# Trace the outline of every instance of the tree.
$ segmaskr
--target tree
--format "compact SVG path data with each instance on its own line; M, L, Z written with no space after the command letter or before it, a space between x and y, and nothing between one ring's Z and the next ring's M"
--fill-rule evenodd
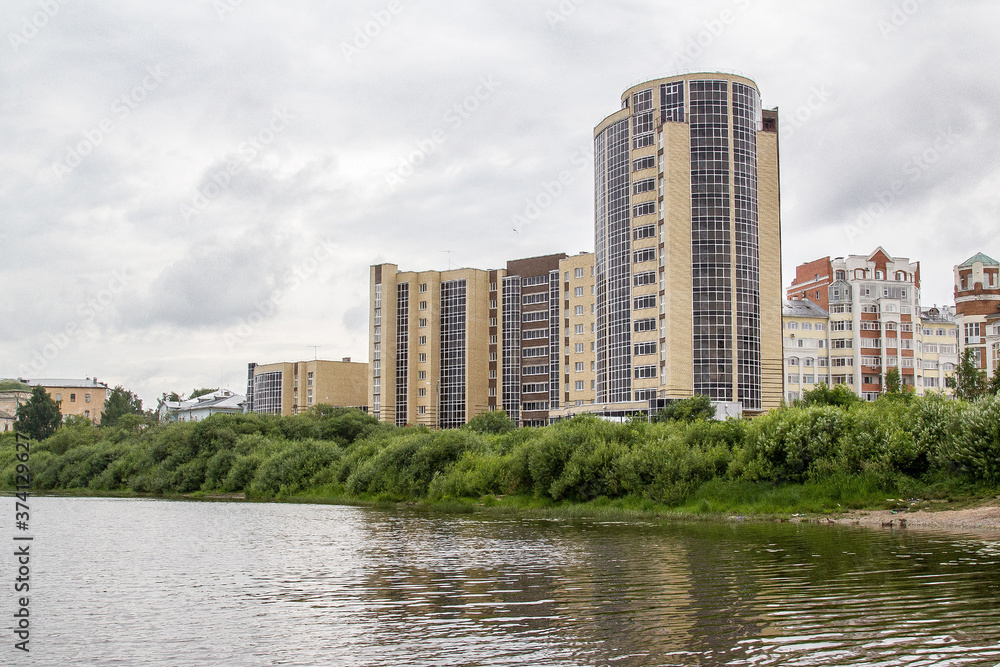
M987 388L987 392L991 394L1000 394L1000 364L997 364L994 368L994 372L992 377L989 381Z
M656 422L682 421L691 422L702 420L710 420L715 416L716 408L712 406L710 396L697 395L689 398L673 401L659 411L654 418Z
M142 401L133 393L118 385L110 393L101 416L101 427L115 426L124 415L143 415Z
M483 412L469 420L465 427L476 432L499 434L510 432L516 429L516 424L510 419L505 411L501 410Z
M954 378L955 393L957 398L971 401L984 395L986 391L986 378L985 371L977 368L972 348L967 347L964 351L959 364L956 369Z
M846 408L861 402L861 399L850 389L845 385L839 384L831 388L823 382L811 390L804 391L802 395L801 402L805 406L816 405L831 405Z
M890 367L885 374L885 390L887 394L899 394L901 391L901 375L899 369L896 367Z
M27 401L17 409L16 430L37 441L43 440L54 434L61 424L62 418L59 407L44 388L36 385L32 390L31 395Z
M188 400L191 400L199 397L205 395L218 391L218 388L202 388L200 389L193 389L189 395Z

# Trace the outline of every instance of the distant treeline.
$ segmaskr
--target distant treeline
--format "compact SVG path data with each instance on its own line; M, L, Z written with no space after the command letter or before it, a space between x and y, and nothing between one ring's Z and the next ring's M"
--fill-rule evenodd
M667 506L794 486L821 488L827 505L866 503L881 497L924 493L933 488L975 487L983 491L1000 486L1000 397L992 396L972 402L900 395L868 403L835 400L779 408L753 420L711 421L694 417L613 423L584 415L542 428L515 428L502 412L482 415L463 428L442 431L382 424L361 411L321 407L292 418L257 414L213 416L201 422L154 425L127 419L112 429L76 423L31 447L32 489L147 494L238 492L260 499L299 497L399 501L470 499L493 502L497 496L518 497L534 502L616 499ZM17 462L11 437L5 436L0 447L0 484L14 488Z

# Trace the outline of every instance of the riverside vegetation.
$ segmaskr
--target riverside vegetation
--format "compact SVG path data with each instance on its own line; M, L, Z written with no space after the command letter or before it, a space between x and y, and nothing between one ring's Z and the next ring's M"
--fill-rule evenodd
M984 498L1000 493L1000 395L990 395L972 402L898 394L865 404L843 389L819 387L799 402L751 420L707 421L699 398L680 402L653 422L613 423L585 415L541 428L515 428L503 413L486 413L460 429L442 430L384 425L361 411L320 406L293 418L255 414L214 416L197 423L152 424L131 414L109 428L74 422L32 446L30 463L33 491L102 495L195 495L244 494L248 499L344 502L404 502L455 509L485 507L579 511L773 514L887 507L887 499ZM11 433L0 442L0 485L14 488L17 466Z

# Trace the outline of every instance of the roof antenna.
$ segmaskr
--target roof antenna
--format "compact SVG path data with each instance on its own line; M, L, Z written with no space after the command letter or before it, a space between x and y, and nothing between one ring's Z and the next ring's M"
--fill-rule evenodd
M451 250L443 250L438 252L448 253L448 270L451 270L452 266L451 259L451 254L455 251Z
M315 346L305 346L308 348L312 348L314 351L314 360L317 360L318 348L321 346L317 346L313 345Z

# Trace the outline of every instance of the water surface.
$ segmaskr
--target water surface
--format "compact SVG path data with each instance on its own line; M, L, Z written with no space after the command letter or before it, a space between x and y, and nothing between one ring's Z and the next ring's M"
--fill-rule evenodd
M971 536L795 524L678 524L499 518L315 505L173 502L152 500L33 498L32 651L28 660L7 641L0 648L0 664L54 665L610 665L1000 665L1000 540ZM2 577L9 578L14 566L5 555ZM2 602L12 612L12 592Z

